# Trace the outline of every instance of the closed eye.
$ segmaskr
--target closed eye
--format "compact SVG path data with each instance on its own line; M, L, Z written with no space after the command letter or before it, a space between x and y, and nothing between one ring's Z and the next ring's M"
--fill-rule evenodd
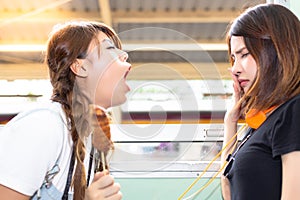
M117 47L113 46L109 46L105 49L115 49Z
M113 45L115 44L110 41L112 40L106 39L105 39L102 41L106 47L106 49L116 49L115 45Z
M241 58L245 58L246 57L251 53L247 52L249 53L242 54Z

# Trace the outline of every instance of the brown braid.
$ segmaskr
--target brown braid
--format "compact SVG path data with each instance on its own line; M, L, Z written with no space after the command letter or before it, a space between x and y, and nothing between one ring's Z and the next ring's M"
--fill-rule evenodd
M92 39L96 37L96 32L92 27L85 24L69 24L64 26L52 34L49 40L46 58L47 63L49 67L50 78L53 86L53 91L52 100L61 103L68 120L70 130L75 150L76 162L77 162L73 179L74 195L74 200L80 200L84 199L86 184L84 164L83 163L85 155L85 147L82 140L80 140L75 124L76 119L74 119L72 108L73 91L75 83L75 76L70 67L78 57L83 57L87 54L87 50ZM80 39L81 45L76 44Z
M84 164L84 160L86 152L84 142L80 135L87 135L90 129L87 119L89 100L83 98L76 84L76 76L69 67L78 59L82 59L86 58L90 42L97 38L98 31L104 32L114 42L116 46L120 48L121 43L113 30L103 24L95 22L71 22L60 26L59 28L55 28L50 35L47 46L47 50L45 60L49 68L50 79L53 89L52 100L60 103L68 121L68 124L73 142L73 147L75 151L76 162L75 173L73 178L74 196L74 200L83 200L85 195L86 183L86 177Z

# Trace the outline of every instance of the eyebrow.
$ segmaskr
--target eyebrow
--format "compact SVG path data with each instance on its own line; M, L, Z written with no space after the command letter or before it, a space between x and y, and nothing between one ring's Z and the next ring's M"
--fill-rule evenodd
M112 43L112 41L110 39L106 38L101 41L102 42L107 42Z
M239 54L245 49L247 49L245 46L239 49L240 50L235 51L235 54ZM233 54L230 55L233 56Z

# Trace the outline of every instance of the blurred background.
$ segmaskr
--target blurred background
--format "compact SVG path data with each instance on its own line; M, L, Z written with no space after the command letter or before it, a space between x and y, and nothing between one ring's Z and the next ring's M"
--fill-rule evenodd
M261 0L142 0L1 0L0 15L0 122L4 123L29 104L44 98L49 98L51 91L48 79L47 68L43 62L43 54L48 35L55 24L71 20L91 20L100 21L112 26L119 35L123 43L123 49L129 53L129 59L133 67L128 78L132 88L127 105L115 109L114 113L115 119L118 123L146 123L150 121L157 123L163 122L178 123L208 122L212 119L218 121L222 120L224 113L224 105L211 105L210 99L225 99L231 96L231 86L228 70L227 47L224 40L226 29L230 21L244 9L250 6L266 2ZM182 98L187 103L192 98L194 102L186 108L176 108L176 102ZM181 112L186 112L187 116L183 118ZM187 93L192 93L192 97L187 97ZM150 111L153 116L148 116Z

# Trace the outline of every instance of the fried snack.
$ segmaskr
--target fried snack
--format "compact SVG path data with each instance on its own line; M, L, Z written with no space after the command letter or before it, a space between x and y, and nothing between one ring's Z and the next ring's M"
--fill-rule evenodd
M105 169L108 169L108 164L106 160L106 156L109 150L113 148L113 144L111 140L111 135L110 130L109 119L105 112L102 108L92 105L90 108L90 113L92 117L93 137L93 142L92 142L95 149L95 172L102 171Z

